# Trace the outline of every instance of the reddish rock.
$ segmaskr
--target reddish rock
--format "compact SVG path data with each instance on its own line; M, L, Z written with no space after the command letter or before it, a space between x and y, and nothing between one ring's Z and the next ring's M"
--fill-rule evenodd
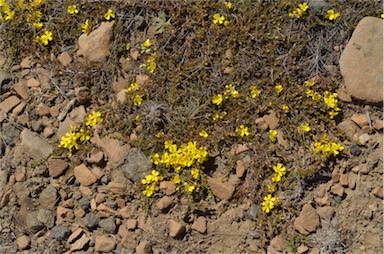
M81 185L85 186L89 186L96 182L97 181L97 177L84 165L86 164L80 164L80 165L74 168L74 174L76 178L80 183Z
M168 195L172 195L172 194L176 193L176 186L173 182L169 181L162 181L160 184L160 190L162 190L164 194Z
M137 84L141 87L145 86L146 84L150 82L150 77L148 75L142 74L138 74L140 75L136 75L135 79Z
M128 219L126 225L127 229L130 230L135 230L137 227L137 220L133 219Z
M21 101L17 96L12 96L7 98L2 102L0 104L0 111L6 114L11 110L17 106Z
M381 187L376 187L370 192L373 194L377 197L382 199L383 197L383 188Z
M234 154L236 154L236 155L249 150L248 146L247 146L244 144L241 144L237 145L235 149Z
M87 196L92 196L93 192L90 188L82 185L80 185L79 190L84 197Z
M16 92L22 99L27 100L29 99L28 87L27 87L25 82L23 81L21 81L19 82L14 85L14 89Z
M365 114L353 114L351 118L351 120L355 123L361 128L365 126L368 126L369 124L369 120L367 115Z
M123 218L125 219L130 218L132 213L132 209L130 207L126 206L127 207L124 207L118 210L118 214Z
M110 42L112 37L114 21L110 22L102 22L98 28L93 31L89 34L84 33L80 36L78 41L79 49L76 53L77 56L82 56L90 62L93 63L103 63L107 58L110 54Z
M191 227L194 230L198 231L200 233L205 234L207 230L207 222L205 217L201 216L199 216L194 222Z
M95 198L96 203L99 204L105 202L106 198L106 195L102 193L98 193Z
M101 163L102 162L103 162L104 157L104 153L102 151L98 150L94 150L96 149L92 150L90 155L87 159L87 162L94 164L98 164L97 165Z
M382 130L384 126L384 120L376 119L375 121L374 119L373 125L374 129L378 131Z
M209 177L207 180L210 189L215 196L222 200L229 200L232 196L235 190L234 186L227 182L223 182L219 179L217 178L213 178Z
M50 108L50 115L53 117L57 117L59 115L61 106L59 103L59 105L55 105L51 107Z
M333 208L330 206L323 206L325 207L320 207L316 209L317 214L323 219L327 221L328 222L330 222L335 212Z
M297 248L297 253L300 254L306 253L309 249L306 245L302 244Z
M124 104L127 100L127 94L125 90L124 89L122 90L116 94L116 98L117 102L122 103L120 104Z
M263 130L267 130L268 129L268 125L265 121L263 117L260 117L255 120L255 124L261 129Z
M352 174L349 174L348 181L348 188L352 190L354 190L356 187L356 175Z
M33 61L32 57L27 57L23 58L20 64L20 67L24 69L28 69L32 67L32 59Z
M331 193L336 195L342 197L344 193L344 189L341 184L336 184L332 186L330 192L331 190Z
M348 43L343 51L339 61L340 70L342 75L347 92L353 97L366 103L383 103L383 97L383 23L382 19L374 17L365 17L358 23Z
M129 86L129 82L128 80L121 77L117 78L115 77L113 82L112 85L112 89L116 94L120 92Z
M369 169L367 163L366 165L365 163L361 165L359 171L361 174L366 175L369 173Z
M26 85L28 87L38 87L40 86L40 82L34 78L31 78L27 80Z
M269 247L268 245L267 253L269 254L272 254L284 252L288 249L288 242L280 236L279 235L275 237L271 240Z
M148 241L144 240L143 242L142 240L136 248L136 253L139 254L149 254L153 253L150 243Z
M84 233L80 238L80 239L77 240L71 245L70 250L72 251L81 250L87 245L90 240L89 236L88 238Z
M103 203L101 204L99 204L96 209L98 211L105 212L116 216L117 215L119 214L114 210L111 208L107 206Z
M80 238L80 237L83 233L83 231L80 227L78 228L72 232L72 234L68 237L67 242L69 244L70 244L74 243L76 239Z
M339 183L344 187L348 187L349 183L348 179L348 175L346 174L341 174L340 177Z
M48 138L52 136L54 133L54 131L52 127L45 127L43 131L43 133L44 137Z
M116 245L116 241L114 237L112 237L103 235L101 236L96 236L95 241L95 251L98 252L110 252L115 249Z
M36 108L37 113L41 116L46 116L50 114L50 107L49 107L43 103L42 102L38 104Z
M58 61L65 67L69 65L72 61L72 58L68 52L64 52L60 54L57 58Z
M316 231L316 230L319 226L319 217L315 209L309 204L305 204L307 205L304 205L301 212L300 213L299 217L296 218L294 222L294 227L300 234L305 235L310 235L308 234Z
M177 238L181 236L186 232L186 228L180 223L171 219L169 222L169 236L174 237L172 238Z
M20 115L22 111L23 111L27 104L25 103L27 102L21 101L21 103L15 107L12 111L12 114L16 116Z
M245 170L246 169L245 164L243 160L237 160L236 163L236 175L238 178L242 178L244 176Z
M279 124L279 120L276 114L276 112L272 111L270 111L270 114L263 116L264 121L268 124L269 129L271 129L273 130L277 128Z
M37 134L32 132L27 129L23 129L23 130L20 135L21 141L21 148L23 152L26 156L31 158L36 161L39 160L45 159L52 153L54 149L48 142L41 138Z
M24 250L29 246L30 242L30 240L28 236L24 235L21 236L16 239L16 243L19 249L20 250Z
M50 176L55 178L61 175L68 167L69 166L67 162L61 159L54 159L50 158L48 161L48 165L49 173Z
M96 142L98 146L102 148L104 152L107 156L109 160L109 162L113 165L121 163L127 156L129 154L130 150L130 145L128 144L120 145L120 141L116 139L113 139L109 137L108 136L101 139L96 135L90 140Z
M172 206L173 200L172 198L168 196L165 196L163 197L157 201L156 206L156 208L162 211L166 211L167 210Z

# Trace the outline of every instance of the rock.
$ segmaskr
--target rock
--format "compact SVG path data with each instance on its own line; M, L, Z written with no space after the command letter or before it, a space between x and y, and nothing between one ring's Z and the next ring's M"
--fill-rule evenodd
M28 245L29 247L30 241L30 240L28 236L24 235L21 236L16 239L16 243L18 247L19 250L23 250L27 249Z
M13 88L14 88L14 89L19 96L24 100L28 100L29 98L28 87L26 86L26 82L22 81L21 81L17 83L16 83Z
M358 137L358 141L362 144L366 144L371 138L372 137L368 134L366 133Z
M359 132L359 128L352 120L348 119L344 120L338 124L338 128L340 132L341 132L349 138L353 140L354 139L354 135Z
M55 215L53 211L51 210L43 209L39 209L37 213L37 219L41 222L49 229L53 227L54 227L55 223Z
M279 124L279 120L276 114L276 112L272 111L270 111L270 114L263 116L264 121L268 124L269 129L271 129L273 130L277 128Z
M363 126L368 126L369 124L369 120L366 114L353 114L351 118L351 120L355 123L361 128L365 127Z
M359 172L364 175L367 175L369 172L369 168L367 164L365 163L361 165L359 169Z
M348 188L352 190L354 190L356 187L356 180L357 180L355 175L351 174L350 174L348 178Z
M16 144L19 139L20 135L20 130L15 127L15 124L8 123L4 123L1 129L2 133L7 134L2 136L1 138L5 144L12 146Z
M84 86L82 87L76 87L75 90L75 95L77 100L79 104L86 104L90 99L90 91L88 87L84 87Z
M348 102L348 103L352 102L352 98L351 97L345 90L346 89L340 88L336 91L337 95L337 96L340 100L341 101Z
M58 177L63 174L63 173L68 167L69 166L67 162L61 159L57 159L51 158L48 161L48 163L49 175L54 178Z
M26 81L26 86L29 87L38 87L40 86L40 82L36 79L35 78L31 78Z
M373 128L378 131L382 130L384 126L384 120L377 119L373 121Z
M265 121L263 117L260 117L255 120L255 124L261 129L263 130L267 130L268 129L268 125Z
M279 235L275 237L271 240L269 247L268 245L267 253L269 254L273 254L283 252L287 250L288 246L288 242L280 236Z
M173 199L172 198L168 196L165 196L163 197L157 201L156 206L156 208L164 212L168 211L170 207L171 207L173 203Z
M64 52L60 54L57 58L57 59L60 63L61 64L65 67L69 65L72 61L72 58L68 52Z
M25 224L27 230L29 230L33 233L35 233L39 231L44 228L44 224L38 219L38 213L37 211L33 211L33 212L28 211L28 212L25 216L23 215L19 217L23 217Z
M150 82L150 77L148 75L142 74L138 74L140 75L136 75L135 78L136 83L141 87L142 87L146 85Z
M179 238L183 237L186 232L186 228L180 223L171 219L169 222L169 236L173 237L174 238Z
M85 217L82 220L82 224L89 229L95 229L97 226L99 222L99 219L94 213L90 212L92 213L87 213Z
M137 227L137 220L133 219L128 219L126 225L127 229L130 230L135 230Z
M236 154L236 155L244 152L249 150L248 146L247 146L244 144L240 144L238 145L237 145L235 149L234 154Z
M36 108L37 113L41 116L48 116L50 113L50 107L49 107L43 103L42 102L38 104Z
M46 138L50 138L54 133L54 132L53 128L49 127L45 127L43 131L43 136Z
M74 174L76 178L80 183L81 185L85 186L89 186L96 182L97 181L97 177L84 165L86 164L80 164L80 165L75 167L74 170Z
M78 41L79 49L76 53L77 56L84 56L85 59L91 63L103 63L107 58L110 54L109 45L112 37L114 21L110 22L102 22L100 26L88 35L84 33L80 36Z
M207 230L207 222L205 217L201 216L199 216L193 223L191 227L194 230L198 231L200 233L205 234Z
M67 239L71 234L71 230L67 227L59 225L57 225L53 227L50 232L50 237L59 241L66 241Z
M83 232L82 228L78 227L80 228L78 228L72 232L68 238L67 243L70 244L74 243L77 240L82 236L84 232Z
M366 103L383 103L383 37L383 20L375 17L365 17L359 22L343 52L339 61L340 70L343 77L347 92L353 97Z
M238 178L242 178L244 175L246 169L245 164L243 160L237 160L236 163L236 175Z
M371 192L373 195L381 199L383 199L383 188L381 187L375 187Z
M330 7L329 3L326 2L328 1L322 0L308 0L308 4L311 9L312 10L313 10L316 15L321 15L322 17Z
M119 215L118 214L116 211L102 203L103 204L99 204L96 209L97 211L101 212L105 212L111 214L115 216Z
M113 165L119 165L129 153L130 149L130 144L120 145L120 141L116 139L113 139L107 136L101 139L96 134L91 140L91 141L96 143L97 145L103 149L105 155L107 155L110 164Z
M7 98L2 102L0 104L0 111L5 114L6 114L11 110L17 106L21 101L17 96L11 96Z
M87 157L87 162L90 163L98 165L102 164L104 161L104 153L102 151L95 149L93 149L89 157Z
M330 222L335 212L333 208L330 206L323 206L325 207L320 207L316 209L317 214L323 219L327 221L328 222Z
M339 183L344 187L348 187L349 183L348 179L348 175L346 174L341 174L340 177Z
M112 234L116 232L116 226L114 217L110 217L105 219L100 220L98 224L100 228L102 228L105 232L110 233Z
M165 195L171 195L175 193L176 193L176 185L171 181L161 181L159 186L160 190L162 190Z
M362 153L362 149L356 144L355 143L351 143L349 147L349 150L351 154L352 155L357 157L358 156Z
M332 186L330 191L331 191L332 194L342 197L344 194L344 189L340 184L336 184Z
M120 92L129 86L129 81L126 79L122 77L118 77L118 78L115 77L113 82L112 85L112 89L116 94Z
M106 253L104 252L109 252L113 251L116 247L116 241L114 237L112 237L103 235L101 236L96 236L95 241L95 251L97 252L101 252Z
M28 69L32 67L32 62L33 58L31 57L27 57L23 58L20 64L20 67L24 69Z
M294 227L300 234L305 235L305 236L310 234L309 233L315 232L319 225L319 217L314 208L309 204L305 204L302 209L300 213L299 217L296 218L294 222Z
M149 217L144 217L146 216L141 215L138 220L138 228L143 230L148 233L154 233L155 231L153 227L153 219Z
M213 194L214 195L220 199L223 200L230 200L235 190L234 186L227 182L223 182L219 179L218 178L214 178L208 177L207 180L209 187Z
M58 206L56 210L57 224L59 224L65 221L71 221L74 217L74 215L71 209L66 208L61 206Z
M88 238L84 233L80 238L73 243L70 248L71 251L81 250L89 243L90 239L91 238Z
M125 90L124 89L122 90L116 94L116 98L117 102L122 103L120 104L124 104L127 100L127 94Z
M137 183L140 183L150 171L152 166L152 163L139 148L132 148L129 152L124 164L119 168L124 172L126 177Z
M21 101L21 103L15 107L12 111L12 114L16 116L21 115L19 114L23 111L27 104L25 103L27 102Z
M252 221L255 221L258 217L260 209L260 206L253 203L252 203L247 212L245 215L245 218Z
M142 240L136 248L136 254L149 254L153 253L150 243L148 241L144 240L143 242Z
M52 146L47 142L36 134L32 132L27 129L23 129L20 136L21 140L21 147L23 151L24 154L36 161L44 159L48 157L53 151L54 150Z
M58 199L58 195L57 191L53 186L49 185L40 193L39 198L39 202L41 206L41 207L50 209L55 207L57 203Z
M124 207L118 210L118 214L123 218L126 219L131 217L131 215L132 209L130 207L126 206L127 207Z
M297 248L297 253L300 254L306 253L309 249L306 245L302 244Z

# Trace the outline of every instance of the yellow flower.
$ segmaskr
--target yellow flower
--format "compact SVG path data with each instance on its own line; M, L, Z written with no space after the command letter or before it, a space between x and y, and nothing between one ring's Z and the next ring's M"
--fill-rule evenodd
M164 132L162 131L161 131L155 134L156 139L157 138L160 138L164 136Z
M283 90L283 86L281 85L277 85L276 87L275 85L275 90L278 94L282 92Z
M221 104L223 100L223 96L220 94L217 95L216 94L212 100L212 103L218 105L220 105Z
M144 99L140 96L142 95L136 94L133 101L135 106L140 105L142 104L143 100Z
M42 22L34 22L33 25L35 28L40 29L42 28L43 24Z
M261 90L256 88L255 86L251 86L250 89L251 97L254 98L256 98L259 94L260 96Z
M325 92L324 101L328 107L333 109L337 109L338 100L337 97L337 93L331 93L328 91Z
M76 132L76 138L82 142L89 140L90 140L90 132L89 130L81 129L80 130L77 134Z
M204 130L203 130L199 132L199 136L206 138L208 137L208 133Z
M51 31L45 31L44 34L39 37L39 36L36 37L36 41L37 41L45 45L47 45L50 43L48 42L53 40L52 33Z
M300 9L304 12L309 8L308 4L305 2L302 3L298 5Z
M325 14L325 18L329 19L330 21L335 20L339 17L340 17L340 13L337 13L333 10L328 10L326 16Z
M67 12L70 14L77 14L79 12L76 5L75 4L73 5L69 5L67 8Z
M228 9L232 9L233 8L233 4L230 2L224 2L225 7Z
M79 148L79 146L77 142L77 138L76 133L75 134L71 128L71 131L67 133L66 134L66 135L61 137L61 140L59 146L60 147L67 149L68 149L70 153L74 147L77 151Z
M275 142L275 137L277 136L278 132L275 130L269 130L269 139L273 142Z
M262 211L266 212L264 213L269 213L274 207L275 202L279 201L278 200L277 197L272 197L271 193L270 195L269 193L265 198L264 196L264 201L262 203Z
M337 111L329 111L328 113L330 117L330 119L332 119L339 114Z
M286 168L282 165L284 164L279 163L275 166L273 166L273 170L276 171L274 172L281 176L284 176L286 173Z
M193 192L195 188L195 186L193 185L191 185L186 182L183 183L183 184L187 191L189 192Z
M146 39L146 40L142 45L142 47L149 48L152 44L150 40L151 39Z
M84 23L81 25L81 29L83 33L86 33L88 31L89 27L89 21L87 18Z
M156 165L158 165L160 161L160 155L157 153L155 154L151 157L151 161Z
M127 92L134 92L139 90L140 88L138 84L137 83L134 83L130 84L129 88L126 89Z
M225 20L225 17L221 15L218 13L217 13L213 15L213 23L215 24L219 23L217 24L223 24Z
M12 20L14 18L15 12L16 11L7 11L9 12L4 12L7 16L6 15L5 20Z
M317 83L313 80L308 80L303 83L308 87L311 87L315 85L313 84Z
M180 184L181 183L181 179L179 175L175 175L173 179L173 183L178 184Z
M317 92L313 91L315 90L308 89L307 92L307 96L311 97L313 101L314 100L318 100L321 99L321 95Z
M288 112L289 111L289 107L287 105L283 105L282 108L283 111Z
M280 174L276 173L275 173L272 178L272 182L276 182L274 183L280 182L282 176Z
M102 113L98 111L96 112L97 111L92 111L90 115L89 114L87 118L86 119L86 126L91 126L91 127L101 123L102 121L101 114Z
M309 132L311 130L311 126L310 128L309 123L304 123L302 124L301 125L301 131L304 132Z
M193 178L197 180L198 179L200 174L200 170L196 168L194 168L191 170L191 174Z
M384 18L384 14L381 14L380 16L383 20Z
M107 20L110 20L111 18L115 18L115 15L113 11L114 10L108 9L107 13L104 14L104 18Z
M143 192L144 195L148 197L151 197L152 196L155 189L155 186L153 185L149 185L147 186L146 187L146 188Z
M149 70L152 74L156 68L157 65L156 64L154 56L150 56L147 61L148 64L147 68L148 72Z
M248 127L243 126L245 125L240 125L235 131L242 137L247 136L249 135L248 128Z
M271 193L275 192L276 188L276 186L274 185L269 185L268 183L267 187L267 191L270 193Z

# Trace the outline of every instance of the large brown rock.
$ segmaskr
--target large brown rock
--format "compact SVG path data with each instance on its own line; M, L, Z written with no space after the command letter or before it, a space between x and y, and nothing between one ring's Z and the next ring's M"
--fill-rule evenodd
M76 53L77 56L82 56L91 63L103 63L110 54L110 50L109 50L111 38L112 38L114 21L111 22L102 22L100 26L88 35L84 33L80 36L78 41L79 45L79 49Z
M310 204L305 204L307 205L304 205L301 212L300 213L299 217L296 218L294 222L294 227L297 231L303 235L308 235L313 232L318 228L320 223L319 216L316 211Z
M364 17L358 24L354 31L350 40L344 50L339 61L340 70L343 77L347 93L353 97L366 103L374 104L383 102L383 19L372 17Z

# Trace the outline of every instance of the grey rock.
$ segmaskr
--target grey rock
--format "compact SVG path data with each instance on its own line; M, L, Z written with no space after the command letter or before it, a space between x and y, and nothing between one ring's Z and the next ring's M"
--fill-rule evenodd
M44 127L41 121L40 120L36 120L38 121L33 122L32 126L31 126L34 131L40 133L43 131Z
M20 134L20 130L19 130L13 125L9 123L5 123L2 128L2 133L7 134L2 137L6 144L10 145L12 146L16 144L19 139Z
M260 208L261 207L255 204L252 204L245 215L245 218L253 221L256 220L259 214Z
M362 149L356 144L355 143L351 143L349 147L349 149L350 153L354 156L358 156L362 153Z
M152 166L151 162L140 149L136 148L132 148L129 152L124 164L119 168L124 172L126 177L133 181L137 183L141 181L150 171Z
M40 193L39 197L39 201L40 205L44 208L51 208L55 207L58 201L58 196L57 191L53 186L49 185Z
M99 218L93 213L88 213L82 220L83 225L87 227L89 229L95 229L97 226L99 222Z
M79 207L84 210L88 210L90 206L90 199L86 197L85 198L81 198L78 202Z
M45 209L39 209L37 213L37 219L42 223L48 228L52 228L55 224L55 213L52 211Z
M103 229L105 232L110 233L115 233L116 231L116 226L114 217L108 217L110 218L103 219L98 223L99 227Z
M44 228L44 224L38 219L38 212L36 211L32 211L34 212L30 212L27 214L26 215L25 221L27 230L29 230L33 233L35 233L39 231Z
M51 229L50 234L51 238L55 239L59 241L63 241L67 240L67 239L71 233L71 230L67 227L58 225L56 226L55 226Z

